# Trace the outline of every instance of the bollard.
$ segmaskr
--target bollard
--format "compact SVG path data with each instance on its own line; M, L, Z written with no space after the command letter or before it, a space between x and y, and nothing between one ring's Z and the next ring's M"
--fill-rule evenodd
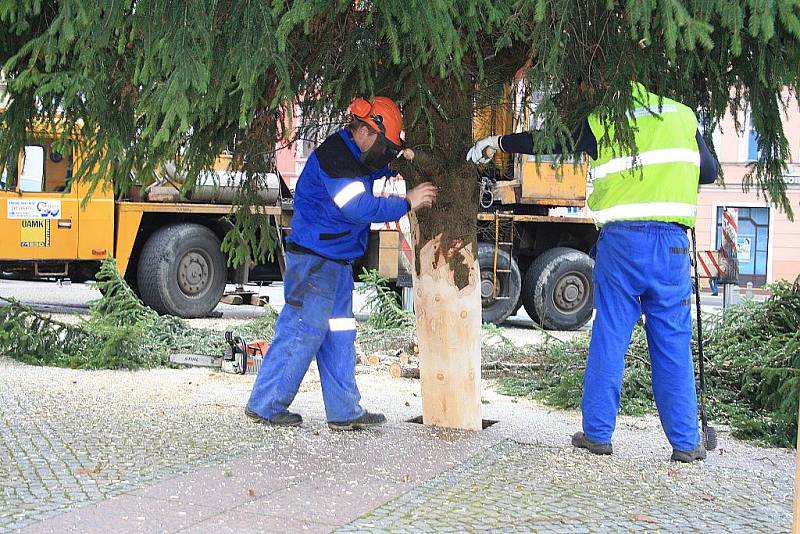
M738 286L731 284L723 284L723 310L725 310L728 306L735 305L739 300Z
M402 287L402 308L405 310L414 313L414 293L412 287Z

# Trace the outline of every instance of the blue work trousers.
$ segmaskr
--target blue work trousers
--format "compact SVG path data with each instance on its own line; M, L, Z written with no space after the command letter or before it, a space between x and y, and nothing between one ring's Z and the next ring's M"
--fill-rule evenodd
M680 451L691 451L699 442L697 400L690 342L692 337L690 263L687 235L681 227L668 223L640 221L607 223L602 229L596 247L596 261L594 269L594 303L596 312L586 368L582 404L583 428L585 435L592 441L606 443L611 441L619 408L625 356L629 346L633 329L643 312L652 370L653 392L663 429L673 448Z
M287 253L284 286L285 305L277 320L275 335L265 357L247 405L250 410L267 419L287 411L296 394L312 360L316 355L326 413L328 421L343 422L360 417L363 413L360 403L360 394L355 381L356 354L355 347L356 327L352 309L353 276L351 264L333 261L311 254Z

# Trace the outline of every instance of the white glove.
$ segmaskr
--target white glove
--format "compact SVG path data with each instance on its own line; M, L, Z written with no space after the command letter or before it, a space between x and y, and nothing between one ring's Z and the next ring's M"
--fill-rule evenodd
M500 149L499 144L500 136L489 136L478 141L467 153L466 160L475 163L484 164L489 162L493 157L496 151Z

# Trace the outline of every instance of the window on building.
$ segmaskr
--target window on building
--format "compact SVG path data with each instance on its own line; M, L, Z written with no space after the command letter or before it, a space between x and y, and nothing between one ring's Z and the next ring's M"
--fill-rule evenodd
M753 127L751 122L748 130L747 147L747 157L748 161L755 161L759 158L758 139L758 135L756 131Z
M744 286L751 281L755 287L764 285L767 280L770 210L766 207L740 207L738 211L738 221L737 254L739 266L739 285ZM722 246L722 207L717 207L717 232L716 243L718 249Z

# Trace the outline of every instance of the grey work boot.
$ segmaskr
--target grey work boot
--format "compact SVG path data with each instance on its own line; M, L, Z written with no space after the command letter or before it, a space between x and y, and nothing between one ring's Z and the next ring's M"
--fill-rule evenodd
M582 431L574 433L571 439L571 442L574 447L586 449L593 454L602 455L611 455L613 451L612 443L605 443L595 442L588 439Z
M286 412L278 414L270 418L265 418L259 415L245 406L244 412L246 416L256 422L272 426L287 427L291 427L300 426L302 423L302 417L298 414L290 412Z
M690 451L680 451L674 448L671 456L671 460L674 461L686 463L690 463L699 460L705 460L707 456L707 452L703 444L699 443L695 448Z
M356 430L374 426L379 426L386 422L386 419L384 415L379 413L371 413L366 411L359 417L349 421L339 422L329 421L328 425L330 429L335 431Z

